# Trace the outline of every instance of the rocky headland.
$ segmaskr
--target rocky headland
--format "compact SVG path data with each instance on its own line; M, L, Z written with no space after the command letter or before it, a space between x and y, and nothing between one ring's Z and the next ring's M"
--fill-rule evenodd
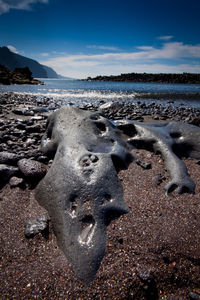
M7 47L3 46L5 47L0 47L0 65L1 65L5 66L8 70L12 71L17 68L24 68L28 67L30 71L31 71L34 78L59 78L59 75L51 68L47 66L41 64L35 60L29 58L13 52Z
M190 73L182 73L178 74L172 73L157 73L159 74L153 73L155 74L149 73L125 73L125 74L106 76L102 76L100 75L93 78L89 77L85 80L92 81L103 81L134 82L145 82L166 83L175 83L194 84L199 84L200 82L200 74Z
M0 66L0 84L8 85L13 84L31 84L35 85L42 84L44 83L34 78L33 79L32 74L28 67L22 68L17 68L13 71L9 71L5 66L1 65Z
M107 250L95 280L88 286L83 285L74 275L69 262L58 248L50 219L46 211L40 207L34 198L34 191L39 181L43 178L53 162L40 149L41 139L45 131L47 116L63 104L58 100L53 102L47 97L38 99L34 96L9 93L1 93L0 98L0 182L1 186L0 195L0 247L1 251L0 268L0 295L2 299L51 299L159 299L163 300L182 299L200 299L200 226L199 222L200 204L200 179L199 174L200 161L183 158L189 173L196 184L195 194L185 194L179 195L174 192L167 196L162 189L170 176L165 169L161 157L145 150L134 150L133 154L136 158L126 171L120 171L119 175L124 191L124 199L131 211L127 214L114 221L108 226L107 243ZM135 103L114 103L84 104L80 107L85 110L99 111L108 118L113 120L126 119L141 121L165 122L171 120L181 121L200 126L200 109L179 106L175 109L171 103L164 107L154 102L146 104L139 101Z

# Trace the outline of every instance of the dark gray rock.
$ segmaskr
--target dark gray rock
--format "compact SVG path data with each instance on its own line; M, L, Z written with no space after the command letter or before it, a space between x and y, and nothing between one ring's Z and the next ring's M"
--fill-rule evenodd
M0 164L16 165L17 162L20 158L20 156L16 155L16 154L5 151L1 151L3 152L0 152Z
M151 272L151 271L144 267L138 267L137 270L137 274L141 281L149 284L154 280L154 278Z
M30 126L28 126L26 128L26 132L29 133L37 133L41 132L41 126L38 124Z
M165 188L167 193L176 189L178 193L187 192L194 192L195 185L188 175L185 164L177 155L182 156L186 155L200 160L200 127L176 122L157 124L143 123L127 120L112 122L97 113L82 110L69 106L56 111L48 118L46 132L42 139L42 149L49 158L53 158L52 164L48 172L37 187L35 196L38 202L46 208L52 220L59 247L61 248L66 256L71 262L75 272L80 279L86 282L93 280L104 255L106 244L106 228L113 219L129 211L123 200L123 190L116 173L122 169L126 169L133 158L130 150L134 148L145 149L159 153L163 156L166 167L170 171L171 180ZM146 291L157 300L157 289L154 281L149 273L142 270L138 275L147 287ZM20 165L19 169L27 173Z
M166 178L164 175L160 174L157 175L152 178L154 183L157 185L160 185Z
M104 255L106 244L106 226L115 218L130 211L123 200L123 193L121 184L117 176L117 171L128 166L133 159L118 136L118 130L106 119L96 113L91 113L71 107L66 107L52 114L48 120L48 124L46 133L42 141L43 150L46 155L54 156L54 161L48 173L40 183L36 189L36 198L40 204L47 209L52 220L58 244L72 264L74 270L79 278L86 282L93 280Z
M49 228L49 222L48 218L44 215L41 216L35 219L29 220L26 222L25 231L25 236L28 238L34 237L36 234L41 233L47 237L48 236Z
M147 162L142 162L141 160L137 159L136 162L136 164L140 166L144 169L151 169L151 163Z
M179 158L184 156L199 159L200 157L200 127L179 122L161 123L143 123L126 120L118 122L118 128L124 132L127 136L127 142L134 147L138 149L145 149L153 151L156 153L160 153L164 159L165 165L171 176L171 180L165 187L166 193L176 190L180 194L184 192L194 193L195 189L195 184L189 176L187 172L187 169L183 161Z
M19 169L26 179L30 180L34 180L38 181L42 179L45 175L47 170L45 165L37 161L25 158L18 161L18 167Z

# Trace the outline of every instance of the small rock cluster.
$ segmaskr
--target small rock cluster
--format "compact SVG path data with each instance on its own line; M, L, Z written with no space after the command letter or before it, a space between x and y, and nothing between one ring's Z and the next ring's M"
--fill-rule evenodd
M27 183L32 187L34 187L45 175L47 171L47 166L44 164L40 162L33 159L21 158L21 156L15 155L12 153L4 151L0 152L0 187L2 188L5 184L9 183L12 188L15 187L24 187L26 182Z
M188 107L181 106L174 108L172 101L165 106L158 104L155 102L144 103L138 100L136 103L127 102L126 104L122 103L115 103L113 102L102 104L99 109L107 118L114 119L128 119L143 122L145 117L150 117L154 120L167 120L172 119L175 121L181 121L185 122L199 126L200 124L200 110L196 108Z
M11 84L43 84L42 82L32 77L32 73L29 69L28 67L22 68L17 68L13 71L8 70L5 66L0 65L0 84L10 85Z
M17 101L13 102L12 96L9 102L6 98L0 100L1 101L0 110L1 111L0 118L0 186L2 187L9 182L11 187L25 187L26 183L31 186L36 185L46 173L47 169L48 159L39 149L45 126L46 116L39 115L27 116L20 114L24 117L19 119L17 114L10 115L15 104L16 108L20 103ZM15 96L15 100L19 99Z

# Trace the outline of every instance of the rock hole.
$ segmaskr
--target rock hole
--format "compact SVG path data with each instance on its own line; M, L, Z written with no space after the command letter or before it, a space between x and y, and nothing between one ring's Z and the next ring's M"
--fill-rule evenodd
M88 245L91 241L94 233L94 229L95 221L92 215L85 215L81 220L81 224L82 230L81 228L81 233L78 238L79 243L84 245Z
M190 157L190 154L193 150L193 145L190 144L185 142L181 142L183 143L175 143L172 145L172 149L175 154L180 158L185 157Z
M105 195L104 193L104 198L105 200L110 202L112 199L111 195L107 193Z
M181 133L177 132L171 132L170 135L172 138L180 138L181 137Z
M93 163L97 162L99 159L96 155L92 155L91 154L90 159L92 162Z
M90 155L86 155L80 159L79 163L81 167L85 167L83 168L90 166L92 162L93 164L96 163L99 159L96 155L88 154Z
M88 167L90 165L91 161L89 155L86 155L80 159L80 163L79 161L81 167Z
M128 124L124 125L119 125L118 128L119 129L126 135L130 137L132 137L136 135L137 133L137 132L134 125L132 124Z
M76 217L76 213L78 206L77 199L77 195L74 195L74 194L70 196L69 201L70 205L69 210L70 210L70 214L73 218Z
M87 215L83 217L81 221L82 223L82 229L86 229L84 228L87 227L89 225L93 224L94 226L95 221L92 215Z
M105 132L106 131L106 127L104 123L102 122L95 122L96 127L102 132Z

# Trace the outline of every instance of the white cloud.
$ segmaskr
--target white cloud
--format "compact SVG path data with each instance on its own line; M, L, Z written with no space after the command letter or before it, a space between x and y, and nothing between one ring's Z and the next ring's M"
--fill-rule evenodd
M10 49L9 50L17 54L19 53L15 47L11 45L9 45L6 47Z
M161 36L157 37L157 39L167 41L171 40L173 37L172 35L168 35L164 36Z
M125 72L195 72L200 73L200 64L199 60L200 56L200 44L194 45L188 45L181 42L176 42L163 44L161 48L157 48L149 46L145 46L137 47L135 52L128 52L108 53L88 55L74 55L62 56L54 58L50 58L40 63L50 66L55 69L58 73L68 76L79 78L84 78L88 76L104 75L119 74ZM190 63L191 59L198 61L195 65ZM181 64L176 63L181 58Z
M113 51L119 51L120 49L116 47L110 46L104 46L98 45L100 46L96 45L88 45L87 48L94 49L104 50Z
M37 3L41 3L45 4L48 3L48 0L13 0L0 0L0 15L4 13L6 13L10 11L10 9L27 10L31 10L31 4Z

